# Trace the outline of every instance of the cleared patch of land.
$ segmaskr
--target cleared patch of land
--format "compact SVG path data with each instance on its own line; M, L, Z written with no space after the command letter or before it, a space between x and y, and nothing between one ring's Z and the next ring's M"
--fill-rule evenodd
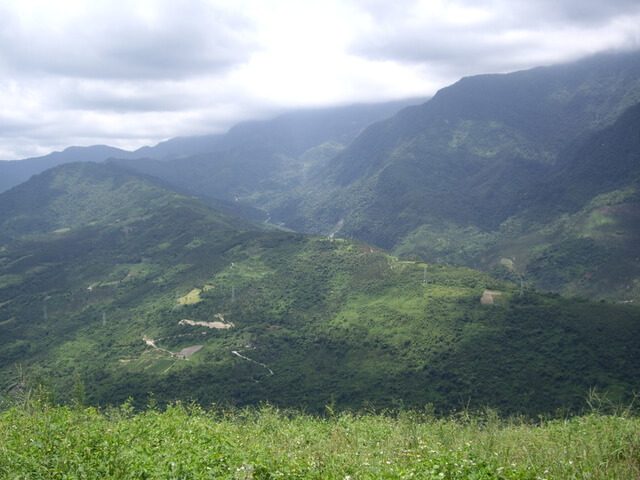
M493 304L497 298L501 296L503 292L485 290L480 300L481 304Z
M204 345L196 345L183 348L180 352L174 352L159 347L155 344L155 340L143 337L143 341L149 346L158 351L164 352L174 357L185 359L192 355L201 349Z
M202 345L196 345L184 348L179 352L176 355L180 357L186 358L192 355L198 351L204 346Z
M231 322L226 322L224 318L221 314L217 314L214 316L220 320L220 321L207 322L203 321L196 321L187 319L183 319L178 322L181 326L182 325L203 326L208 328L217 329L228 329L234 327L234 324Z
M198 303L202 300L200 296L202 289L196 288L192 290L185 296L179 298L178 301L181 305L190 305Z

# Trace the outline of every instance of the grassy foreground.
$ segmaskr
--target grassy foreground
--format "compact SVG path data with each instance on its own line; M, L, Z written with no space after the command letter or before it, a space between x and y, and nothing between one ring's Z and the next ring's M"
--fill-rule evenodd
M164 410L153 409L135 414L129 403L120 407L99 411L93 408L75 409L67 407L13 408L0 412L0 479L15 479L357 479L616 479L640 478L640 419L634 415L593 413L568 419L535 422L500 419L490 411L472 415L464 412L445 419L436 418L427 411L394 414L362 413L329 414L326 418L283 411L270 407L236 410L214 409L206 411L196 406L173 405Z

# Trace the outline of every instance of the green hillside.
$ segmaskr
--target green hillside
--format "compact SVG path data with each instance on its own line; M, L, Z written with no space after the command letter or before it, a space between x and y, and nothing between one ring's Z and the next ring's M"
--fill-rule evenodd
M397 247L398 253L408 253L416 249L427 257L442 256L443 261L472 265L477 268L490 269L494 274L515 280L519 278L543 288L568 294L624 301L638 301L640 297L640 241L640 197L638 191L640 176L640 103L624 112L614 124L587 137L548 178L533 185L520 204L520 211L502 224L499 229L489 232L474 228L459 229L449 223L445 229L429 231L425 228L419 229L403 240Z
M329 179L322 188L333 188L333 201L314 207L320 212L328 211L326 221L332 225L344 217L344 232L390 248L401 238L422 225L431 224L439 228L445 222L491 231L520 210L530 187L554 173L554 166L564 163L567 147L589 133L612 124L625 110L640 101L640 53L630 54L595 57L572 64L541 68L502 75L484 75L466 78L440 91L429 101L419 106L407 108L391 119L372 126L327 165L319 178Z
M0 242L51 233L62 234L76 227L113 225L120 226L128 222L144 219L150 214L157 213L155 209L172 202L186 202L193 208L198 208L202 212L205 207L172 190L168 190L155 182L151 182L138 175L131 174L120 168L106 164L82 163L71 163L56 167L34 176L27 182L17 186L2 194L2 207L0 211ZM218 213L218 222L226 223L225 215ZM249 225L236 218L236 224Z
M24 199L57 186L56 193L34 211L51 211L58 200L86 185L76 207L86 216L70 224L60 220L49 225L54 231L37 228L22 233L40 233L5 243L0 251L0 375L5 386L14 383L18 365L33 382L48 385L62 402L71 399L74 381L83 383L88 403L121 403L131 396L137 405L147 404L150 392L162 403L177 399L194 399L202 403L253 404L264 401L316 411L330 405L355 408L434 405L441 412L461 405L490 405L504 412L550 413L558 408L580 409L589 390L596 388L623 402L640 386L640 358L635 340L640 333L640 312L637 307L566 299L519 287L474 270L423 263L414 259L400 259L363 243L279 231L261 232L198 202L108 165L78 164L59 167L19 187ZM98 207L121 197L121 190L104 185L129 185L129 204L110 216ZM15 190L0 196L1 211L8 212L5 202L21 200ZM8 213L2 225L11 225L14 238L16 221Z
M120 149L103 145L95 145L88 147L69 147L61 152L55 152L41 157L29 158L18 161L12 161L0 160L0 192L3 192L23 182L27 181L30 177L43 171L61 164L76 162L99 162L111 157L124 158L133 158L135 155L130 152Z

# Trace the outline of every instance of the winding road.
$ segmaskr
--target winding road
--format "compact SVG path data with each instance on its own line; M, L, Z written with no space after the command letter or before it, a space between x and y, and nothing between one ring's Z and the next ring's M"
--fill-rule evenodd
M271 375L274 375L274 372L268 367L266 365L249 358L241 354L237 351L233 350L235 351L231 351L232 354L234 354L239 357L246 360L261 366L269 371Z

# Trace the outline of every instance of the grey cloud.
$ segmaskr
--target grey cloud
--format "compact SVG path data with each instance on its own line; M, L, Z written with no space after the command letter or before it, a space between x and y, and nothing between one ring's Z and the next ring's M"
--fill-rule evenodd
M254 8L264 0L229 1L225 0L78 1L76 10L48 18L23 6L30 2L0 2L0 100L4 101L0 121L0 159L45 153L42 149L78 144L107 143L122 147L157 142L170 136L208 133L224 130L239 120L268 114L280 105L269 96L267 87L257 93L252 89L269 84L259 76L265 64L270 69L269 58L275 58L286 76L286 61L265 40L266 22L278 17L292 22L286 2L273 2L274 8ZM627 16L624 25L633 41L640 46L640 0L422 0L338 0L346 15L353 15L353 40L348 54L359 56L365 72L387 71L384 65L370 64L365 60L391 60L399 64L390 69L388 76L367 84L375 75L361 73L338 81L345 85L355 84L354 90L386 88L394 92L402 92L404 79L415 88L443 86L469 74L512 70L557 61L564 37L556 32L569 31L575 49L577 32L607 24L606 34L618 38L619 24L612 21ZM456 6L485 10L488 15L465 27L451 18ZM445 9L438 18L414 15L419 6L441 5ZM606 41L593 42L593 49L610 48ZM303 103L316 93L307 91L299 101ZM265 53L266 62L250 62L263 57L255 52ZM259 17L264 9L273 15ZM305 37L295 40L304 46ZM630 15L636 14L636 28ZM558 45L551 44L548 33Z
M50 106L54 108L93 111L102 111L116 113L147 112L173 112L196 108L202 105L202 100L196 93L192 93L183 85L170 82L130 82L112 81L108 83L97 81L86 80L78 81L73 79L66 82L64 86L58 87L55 99L51 100Z
M376 60L389 60L422 64L432 72L452 75L472 72L483 73L530 66L534 51L538 49L546 34L581 29L597 28L623 16L640 16L640 3L636 0L622 0L618 2L607 0L588 0L564 1L550 0L528 1L487 0L483 2L464 0L447 4L483 10L488 16L471 25L451 23L441 23L436 19L425 24L415 24L413 17L421 2L410 0L396 3L392 10L387 10L384 3L377 0L359 0L358 4L370 17L375 27L367 35L359 38L349 46L353 54ZM551 52L550 59L565 46L559 45L555 52ZM630 38L629 43L637 42L637 38Z
M499 19L498 25L507 26L553 24L558 23L580 25L605 24L616 16L632 14L640 12L640 2L636 0L448 0L444 4L449 7L456 6L484 10ZM369 15L378 25L393 24L399 21L410 19L414 9L429 4L430 0L398 0L391 2L384 0L353 0L354 4Z
M8 11L0 12L5 20L0 32L0 41L3 45L0 61L7 68L19 73L27 72L87 78L144 79L178 79L200 74L221 73L246 60L256 47L251 22L239 14L234 15L203 2L173 2L157 2L156 18L151 21L126 10L126 2L122 6L125 11L103 12L103 18L83 18L62 32L44 25L37 31L22 29L22 22Z
M488 32L449 27L443 28L432 27L426 30L415 31L407 30L392 36L381 37L365 46L359 46L356 51L372 58L398 60L404 62L423 63L429 66L431 70L436 69L443 74L452 74L451 70L472 71L477 67L484 66L485 70L499 68L503 64L513 66L513 58L506 58L505 55L526 47L526 41L512 41L505 43Z
M565 23L588 26L605 24L617 16L640 12L640 5L637 0L577 0L569 1L547 0L541 0L536 2L524 1L507 3L513 8L514 14L518 16L526 23L538 20L542 22L557 23Z

